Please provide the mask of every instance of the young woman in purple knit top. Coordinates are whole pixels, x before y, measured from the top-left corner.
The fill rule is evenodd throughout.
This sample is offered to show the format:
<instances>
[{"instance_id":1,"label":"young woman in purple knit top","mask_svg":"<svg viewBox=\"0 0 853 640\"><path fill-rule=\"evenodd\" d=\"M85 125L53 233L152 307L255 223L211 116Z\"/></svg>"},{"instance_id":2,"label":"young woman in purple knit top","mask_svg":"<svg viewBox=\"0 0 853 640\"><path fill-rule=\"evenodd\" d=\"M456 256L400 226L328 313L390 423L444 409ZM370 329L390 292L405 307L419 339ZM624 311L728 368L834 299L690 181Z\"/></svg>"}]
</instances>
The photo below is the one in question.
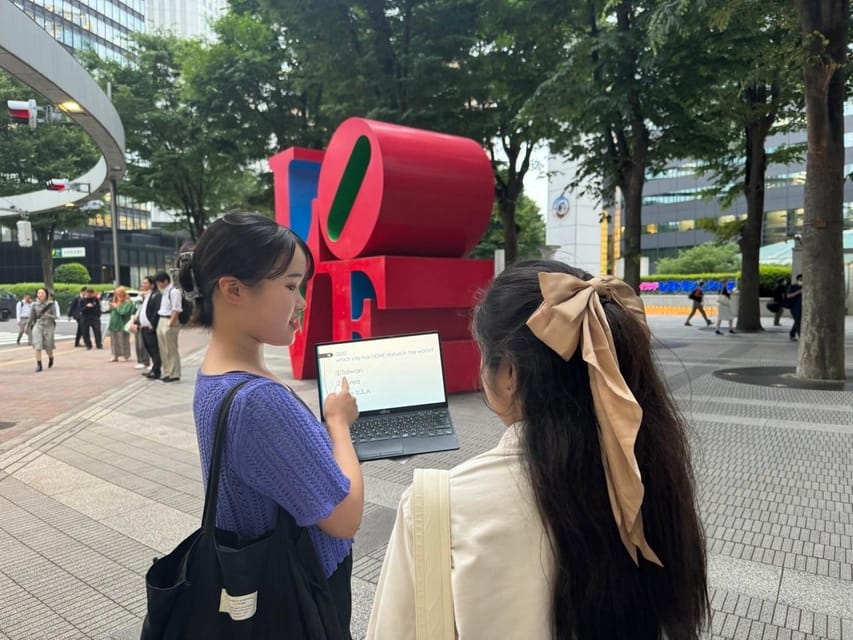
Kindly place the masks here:
<instances>
[{"instance_id":1,"label":"young woman in purple knit top","mask_svg":"<svg viewBox=\"0 0 853 640\"><path fill-rule=\"evenodd\" d=\"M236 532L247 541L273 529L279 505L289 512L299 525L307 528L333 593L343 628L349 630L351 603L352 538L360 525L363 508L363 478L350 436L350 428L358 415L357 405L344 379L340 392L330 394L324 402L325 428L295 394L272 374L264 360L264 345L283 347L292 344L306 303L299 289L313 274L313 261L308 247L294 232L261 215L233 212L214 222L205 231L192 252L181 253L179 278L184 291L195 297L194 323L211 329L209 345L195 384L194 414L205 481L213 445L215 425L220 403L229 389L243 381L249 381L235 396L230 415L219 490L217 527Z\"/></svg>"}]
</instances>

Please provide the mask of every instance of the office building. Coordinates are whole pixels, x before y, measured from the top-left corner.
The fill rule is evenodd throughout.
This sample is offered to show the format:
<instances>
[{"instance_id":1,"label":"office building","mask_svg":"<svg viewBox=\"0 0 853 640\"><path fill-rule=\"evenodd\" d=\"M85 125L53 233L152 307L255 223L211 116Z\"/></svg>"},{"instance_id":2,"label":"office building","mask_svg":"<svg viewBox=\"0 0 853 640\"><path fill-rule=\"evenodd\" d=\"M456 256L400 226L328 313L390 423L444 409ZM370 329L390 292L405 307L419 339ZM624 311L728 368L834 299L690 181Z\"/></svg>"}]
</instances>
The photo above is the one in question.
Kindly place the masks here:
<instances>
[{"instance_id":1,"label":"office building","mask_svg":"<svg viewBox=\"0 0 853 640\"><path fill-rule=\"evenodd\" d=\"M146 23L149 31L160 31L167 32L182 38L192 38L199 37L207 39L212 39L214 35L211 25L225 10L227 6L227 0L147 0L146 13Z\"/></svg>"},{"instance_id":2,"label":"office building","mask_svg":"<svg viewBox=\"0 0 853 640\"><path fill-rule=\"evenodd\" d=\"M709 177L698 175L696 163L680 159L657 174L649 174L643 192L641 250L648 272L654 273L656 262L662 258L676 256L679 251L716 239L712 234L700 228L698 222L704 218L713 218L723 222L746 218L747 204L744 195L739 195L728 208L723 209L720 198L707 196L707 191L711 184ZM556 253L578 261L579 265L593 272L603 271L603 261L595 257L609 237L619 242L621 229L612 228L620 213L610 202L606 207L597 199L582 195L582 189L573 191L564 187L575 177L574 164L553 155L548 160L550 209L547 213L546 243L559 247ZM761 245L765 246L793 238L802 229L804 213L803 205L806 170L804 150L802 161L787 165L769 165L766 175L764 218ZM806 131L802 130L770 137L765 145L768 150L783 144L806 144ZM844 185L844 227L853 229L853 184L848 179ZM853 174L853 134L847 133L845 137L845 175ZM853 131L853 103L845 105L845 131ZM610 230L602 234L600 219L605 208L610 220Z\"/></svg>"},{"instance_id":3,"label":"office building","mask_svg":"<svg viewBox=\"0 0 853 640\"><path fill-rule=\"evenodd\" d=\"M73 52L92 49L101 57L109 59L120 59L126 57L130 33L145 30L144 0L12 0L19 7L57 40Z\"/></svg>"}]
</instances>

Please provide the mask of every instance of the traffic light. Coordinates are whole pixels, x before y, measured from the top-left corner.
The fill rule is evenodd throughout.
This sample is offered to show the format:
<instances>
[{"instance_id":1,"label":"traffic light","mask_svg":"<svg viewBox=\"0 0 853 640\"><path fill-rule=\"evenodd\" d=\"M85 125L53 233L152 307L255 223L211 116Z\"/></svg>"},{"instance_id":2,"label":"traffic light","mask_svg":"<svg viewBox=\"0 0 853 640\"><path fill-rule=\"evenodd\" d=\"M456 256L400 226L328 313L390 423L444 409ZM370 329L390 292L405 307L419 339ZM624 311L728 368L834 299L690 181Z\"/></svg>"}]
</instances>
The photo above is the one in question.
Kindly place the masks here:
<instances>
[{"instance_id":1,"label":"traffic light","mask_svg":"<svg viewBox=\"0 0 853 640\"><path fill-rule=\"evenodd\" d=\"M35 129L37 125L37 121L38 109L36 100L32 99L27 101L7 100L7 107L11 121L20 124L27 124L31 129Z\"/></svg>"},{"instance_id":2,"label":"traffic light","mask_svg":"<svg viewBox=\"0 0 853 640\"><path fill-rule=\"evenodd\" d=\"M69 190L70 185L68 179L50 179L45 184L45 188L50 191L65 191Z\"/></svg>"}]
</instances>

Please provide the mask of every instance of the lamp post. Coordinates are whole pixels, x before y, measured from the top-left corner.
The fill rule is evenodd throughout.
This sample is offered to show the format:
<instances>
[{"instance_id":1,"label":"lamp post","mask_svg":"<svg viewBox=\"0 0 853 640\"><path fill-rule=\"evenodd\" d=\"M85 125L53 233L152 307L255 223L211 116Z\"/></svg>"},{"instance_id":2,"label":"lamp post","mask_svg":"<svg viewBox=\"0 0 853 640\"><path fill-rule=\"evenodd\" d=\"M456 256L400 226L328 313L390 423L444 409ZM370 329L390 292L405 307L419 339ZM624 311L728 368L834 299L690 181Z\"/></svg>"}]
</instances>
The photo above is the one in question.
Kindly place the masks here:
<instances>
[{"instance_id":1,"label":"lamp post","mask_svg":"<svg viewBox=\"0 0 853 640\"><path fill-rule=\"evenodd\" d=\"M113 251L114 271L114 286L117 287L120 285L120 274L118 236L118 217L117 194L117 182L113 177L110 181L110 206L111 216L112 238Z\"/></svg>"}]
</instances>

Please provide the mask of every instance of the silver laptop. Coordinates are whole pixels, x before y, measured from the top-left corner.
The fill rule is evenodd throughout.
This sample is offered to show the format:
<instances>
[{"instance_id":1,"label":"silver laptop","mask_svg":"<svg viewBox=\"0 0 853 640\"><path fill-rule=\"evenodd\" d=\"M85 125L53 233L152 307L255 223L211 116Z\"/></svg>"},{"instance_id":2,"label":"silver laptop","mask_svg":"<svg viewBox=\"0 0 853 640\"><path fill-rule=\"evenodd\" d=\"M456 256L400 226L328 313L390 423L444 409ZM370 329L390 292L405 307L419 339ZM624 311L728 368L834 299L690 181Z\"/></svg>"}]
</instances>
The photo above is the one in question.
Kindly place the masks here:
<instances>
[{"instance_id":1,"label":"silver laptop","mask_svg":"<svg viewBox=\"0 0 853 640\"><path fill-rule=\"evenodd\" d=\"M392 336L316 345L316 355L321 414L324 400L329 393L339 389L343 377L347 378L351 393L357 398L360 414L351 431L353 441L359 460L371 460L458 449L459 445L448 409L438 332Z\"/></svg>"}]
</instances>

